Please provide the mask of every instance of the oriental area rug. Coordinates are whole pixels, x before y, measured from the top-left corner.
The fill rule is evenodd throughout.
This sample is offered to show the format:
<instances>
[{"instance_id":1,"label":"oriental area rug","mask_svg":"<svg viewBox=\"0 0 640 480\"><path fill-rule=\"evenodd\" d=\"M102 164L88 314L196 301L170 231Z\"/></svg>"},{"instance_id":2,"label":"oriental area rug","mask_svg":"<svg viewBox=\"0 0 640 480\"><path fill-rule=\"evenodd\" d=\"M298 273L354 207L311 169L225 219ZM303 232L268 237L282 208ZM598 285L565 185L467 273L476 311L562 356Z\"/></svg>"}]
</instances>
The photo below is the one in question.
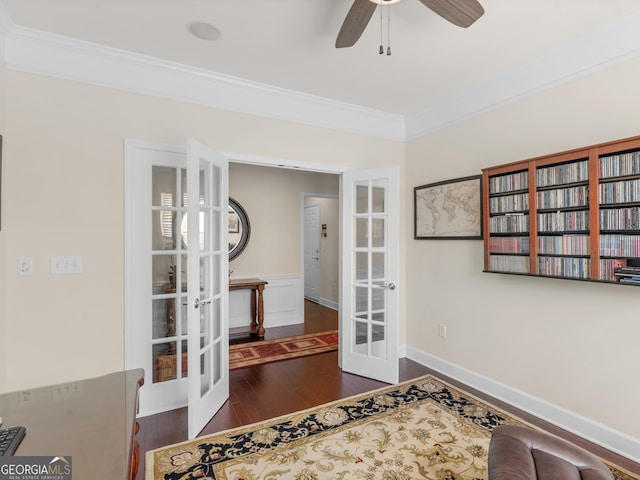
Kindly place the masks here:
<instances>
[{"instance_id":1,"label":"oriental area rug","mask_svg":"<svg viewBox=\"0 0 640 480\"><path fill-rule=\"evenodd\" d=\"M230 370L261 364L337 350L338 346L338 330L332 330L324 332L295 336L277 339L230 345L229 350L229 366Z\"/></svg>"},{"instance_id":2,"label":"oriental area rug","mask_svg":"<svg viewBox=\"0 0 640 480\"><path fill-rule=\"evenodd\" d=\"M267 421L203 437L155 450L146 453L146 480L348 480L353 479L376 480L466 480L487 479L487 455L492 428L500 424L527 424L488 404L429 375L411 381L377 390ZM617 480L638 480L625 472L610 466Z\"/></svg>"}]
</instances>

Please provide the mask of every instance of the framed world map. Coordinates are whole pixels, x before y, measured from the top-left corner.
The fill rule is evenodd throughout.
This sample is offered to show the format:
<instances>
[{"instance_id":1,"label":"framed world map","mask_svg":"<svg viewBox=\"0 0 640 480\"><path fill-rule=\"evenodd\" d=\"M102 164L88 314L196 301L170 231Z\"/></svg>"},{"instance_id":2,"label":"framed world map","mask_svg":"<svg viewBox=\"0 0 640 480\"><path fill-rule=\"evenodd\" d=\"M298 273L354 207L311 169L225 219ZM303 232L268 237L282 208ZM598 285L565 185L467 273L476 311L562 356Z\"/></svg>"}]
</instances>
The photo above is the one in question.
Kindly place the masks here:
<instances>
[{"instance_id":1,"label":"framed world map","mask_svg":"<svg viewBox=\"0 0 640 480\"><path fill-rule=\"evenodd\" d=\"M414 239L482 239L482 176L478 175L450 180L414 187Z\"/></svg>"}]
</instances>

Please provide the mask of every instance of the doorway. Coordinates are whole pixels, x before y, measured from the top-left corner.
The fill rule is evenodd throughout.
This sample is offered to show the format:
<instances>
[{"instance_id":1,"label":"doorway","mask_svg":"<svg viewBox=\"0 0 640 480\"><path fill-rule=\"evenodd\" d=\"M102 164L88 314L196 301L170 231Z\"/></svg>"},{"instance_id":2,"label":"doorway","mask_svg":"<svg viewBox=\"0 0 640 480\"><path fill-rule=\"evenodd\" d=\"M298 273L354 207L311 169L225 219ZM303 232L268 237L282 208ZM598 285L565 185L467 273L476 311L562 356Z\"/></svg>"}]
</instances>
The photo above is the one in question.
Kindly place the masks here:
<instances>
[{"instance_id":1,"label":"doorway","mask_svg":"<svg viewBox=\"0 0 640 480\"><path fill-rule=\"evenodd\" d=\"M339 196L339 221L334 229L327 223L327 233L340 238L338 251L339 289L338 297L340 342L339 357L340 365L347 371L393 383L397 377L398 367L399 314L399 269L400 169L396 167L326 171L294 165L258 163L254 157L241 166L251 170L250 179L234 186L234 171L230 170L230 192L237 200L240 195L235 193L235 188L244 189L249 217L265 224L252 230L260 240L249 245L248 250L255 248L254 254L245 256L231 266L235 276L241 270L235 266L251 265L254 270L258 260L264 265L263 271L294 271L299 290L283 296L283 289L269 287L265 292L265 318L275 319L281 311L271 316L266 302L275 295L298 299L304 305L304 246L303 242L304 202L300 197L314 196L303 192L319 192L324 185L313 174L320 173L332 183ZM298 175L305 177L309 188L296 193L300 188ZM301 323L305 315L301 311L297 317ZM292 232L292 218L297 224Z\"/></svg>"},{"instance_id":2,"label":"doorway","mask_svg":"<svg viewBox=\"0 0 640 480\"><path fill-rule=\"evenodd\" d=\"M263 164L257 165L254 157L243 163L241 155L226 153L235 164L247 167L258 167L262 169L257 183L249 185L249 191L246 190L247 185L243 185L247 200L242 202L251 218L252 230L255 234L253 241L249 243L245 252L234 261L234 265L230 265L231 269L237 269L236 274L251 276L260 276L268 272L268 267L260 270L255 267L248 252L253 249L257 251L257 255L274 262L280 266L284 265L285 271L293 272L302 270L301 253L300 249L302 226L302 222L293 221L290 219L302 218L304 201L300 202L302 193L323 190L317 187L328 187L320 182L313 180L301 191L297 191L293 200L281 194L290 190L291 185L285 180L283 186L259 194L255 193L256 185L264 182L268 175L282 176L283 172L292 171L299 174L303 173L312 176L316 173L324 175L324 179L330 178L332 182L338 183L338 188L333 191L340 192L342 187L343 169L336 167L323 171L315 167L307 169L303 167L281 168L272 168L283 165ZM341 290L337 298L345 297L344 285L351 285L353 281L350 274L340 281L340 275L344 275L344 265L352 263L351 257L358 250L350 247L345 249L342 243L341 232L344 228L340 228L341 222L335 222L335 230L332 222L325 222L321 221L321 234L323 224L327 224L327 237L332 236L339 239L337 250L337 256L343 251L344 258L338 258L338 266L339 275L335 283L335 288ZM372 233L378 232L377 227L383 226L382 233L387 231L382 217L388 213L375 211L360 213L361 200L355 205L359 208L354 213L355 217L351 220L352 225L369 225L369 229L373 228ZM366 326L370 330L378 328L377 323L380 323L380 312L372 311L370 307L378 305L378 296L373 296L376 302L368 304L366 312L358 306L352 311L353 315L360 315L356 320L358 333ZM144 316L136 315L127 312L127 321L125 339L125 347L127 354L124 362L128 362L127 358L138 346L131 344L133 338L129 331L132 327L136 318L144 318ZM354 186L360 191L367 185L368 191L376 195L380 188L375 182L380 180L368 180L352 179L349 184ZM339 206L343 199L338 200L339 193L321 193L317 194L302 195L302 199L306 196L315 196L321 198L331 198ZM254 241L259 235L259 230L268 231L275 231L275 240L263 241ZM176 355L175 377L180 377L182 372L181 355ZM133 222L127 222L126 228L130 230L135 239L135 232L140 230L140 225ZM300 277L298 295L300 304L304 305L304 299L301 275L295 275ZM266 207L262 214L252 214L252 203ZM374 249L370 253L374 259L379 258L379 252L375 250L377 246L373 245ZM339 323L344 324L347 313L342 311ZM240 195L231 190L231 184L229 192L237 200ZM370 277L368 289L376 289L380 286L371 284ZM389 337L389 343L397 344L397 338ZM277 218L281 227L274 229L274 222ZM397 315L392 320L394 330L397 324ZM173 407L167 406L161 407L157 406L158 410L165 410ZM167 159L171 161L170 156L178 152L169 151ZM346 218L343 212L339 212L337 218ZM282 263L281 259L288 253L287 262ZM395 200L399 197L397 189L393 193ZM349 193L348 197L360 198L354 194ZM234 175L231 171L229 180L233 181ZM335 305L336 309L341 302L336 300ZM159 295L170 295L170 292L157 294ZM392 242L393 247L397 248L397 242ZM139 267L138 262L129 262ZM176 302L176 307L180 306L182 302ZM398 218L397 213L390 217ZM357 292L361 291L363 287L358 287ZM293 262L290 255L293 251ZM165 308L161 311L166 313L167 309ZM361 316L367 315L368 320ZM320 293L320 300L324 295ZM172 393L174 393L174 386L172 386ZM293 223L293 232L290 230ZM284 232L285 227L289 233ZM156 382L161 384L169 382ZM180 406L174 404L173 408ZM375 377L375 373L369 376ZM272 295L268 293L268 298Z\"/></svg>"},{"instance_id":3,"label":"doorway","mask_svg":"<svg viewBox=\"0 0 640 480\"><path fill-rule=\"evenodd\" d=\"M264 314L271 326L279 327L304 322L305 275L304 240L304 206L313 203L320 205L315 236L317 244L313 249L313 256L321 257L315 287L316 292L310 295L307 288L306 296L335 310L338 305L338 277L339 233L338 216L340 176L334 172L326 172L241 163L231 157L229 179L229 195L244 207L251 224L251 238L242 254L230 261L231 279L260 278L268 282L264 297ZM231 298L231 323L236 326L245 321L246 316L235 307L236 291ZM320 237L322 223L327 225L327 237ZM332 276L330 284L325 286L327 271ZM323 265L331 259L332 264L329 270ZM330 213L330 218L324 218Z\"/></svg>"}]
</instances>

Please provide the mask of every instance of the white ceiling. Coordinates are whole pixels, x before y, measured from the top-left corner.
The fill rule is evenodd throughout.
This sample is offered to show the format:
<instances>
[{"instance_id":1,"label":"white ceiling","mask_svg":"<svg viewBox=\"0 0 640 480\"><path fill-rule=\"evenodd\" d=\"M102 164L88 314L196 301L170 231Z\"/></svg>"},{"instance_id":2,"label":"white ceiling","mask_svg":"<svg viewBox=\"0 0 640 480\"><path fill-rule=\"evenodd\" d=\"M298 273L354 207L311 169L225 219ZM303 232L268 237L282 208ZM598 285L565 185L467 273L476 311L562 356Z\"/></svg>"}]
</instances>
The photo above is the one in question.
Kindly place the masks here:
<instances>
[{"instance_id":1,"label":"white ceiling","mask_svg":"<svg viewBox=\"0 0 640 480\"><path fill-rule=\"evenodd\" d=\"M380 19L378 10L358 43L353 48L339 49L334 48L335 37L352 2L348 0L1 0L14 27L25 27L167 60L302 93L405 116L417 116L446 99L460 98L460 92L469 92L498 78L521 78L525 83L535 77L535 83L508 95L516 96L578 73L563 71L567 53L574 49L577 57L591 55L593 44L607 38L607 29L640 13L640 0L480 0L485 10L485 15L467 30L453 26L426 8L417 0L405 0L390 6L392 56L379 55ZM187 24L193 21L209 22L220 30L222 38L212 43L189 35ZM579 70L592 69L621 57L621 52L613 48L611 52L595 52L599 56L574 66ZM530 75L522 75L522 65L538 66ZM631 45L634 55L640 45ZM560 50L564 56L553 56Z\"/></svg>"}]
</instances>

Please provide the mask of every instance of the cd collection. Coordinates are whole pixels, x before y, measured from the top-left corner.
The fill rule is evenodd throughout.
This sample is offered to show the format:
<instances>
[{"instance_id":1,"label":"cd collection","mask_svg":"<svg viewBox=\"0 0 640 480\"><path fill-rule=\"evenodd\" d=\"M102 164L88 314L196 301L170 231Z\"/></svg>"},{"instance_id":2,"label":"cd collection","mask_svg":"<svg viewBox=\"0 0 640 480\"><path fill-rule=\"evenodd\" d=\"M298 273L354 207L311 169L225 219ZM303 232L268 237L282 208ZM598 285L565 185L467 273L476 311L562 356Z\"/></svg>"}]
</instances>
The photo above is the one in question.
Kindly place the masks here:
<instances>
[{"instance_id":1,"label":"cd collection","mask_svg":"<svg viewBox=\"0 0 640 480\"><path fill-rule=\"evenodd\" d=\"M536 176L537 186L541 187L581 182L588 180L588 160L582 160L582 161L548 167L540 168L537 169Z\"/></svg>"},{"instance_id":2,"label":"cd collection","mask_svg":"<svg viewBox=\"0 0 640 480\"><path fill-rule=\"evenodd\" d=\"M590 263L589 259L585 258L548 257L538 257L538 267L540 275L587 279L590 277Z\"/></svg>"},{"instance_id":3,"label":"cd collection","mask_svg":"<svg viewBox=\"0 0 640 480\"><path fill-rule=\"evenodd\" d=\"M600 237L600 253L602 256L619 257L640 257L640 236L636 235L625 235L621 234L617 235L613 234L602 234Z\"/></svg>"},{"instance_id":4,"label":"cd collection","mask_svg":"<svg viewBox=\"0 0 640 480\"><path fill-rule=\"evenodd\" d=\"M509 215L490 217L489 224L490 222L490 233L525 233L529 231L529 214L517 214L515 215Z\"/></svg>"},{"instance_id":5,"label":"cd collection","mask_svg":"<svg viewBox=\"0 0 640 480\"><path fill-rule=\"evenodd\" d=\"M609 281L640 285L640 148L634 151L567 161L568 155L558 155L559 163L550 164L551 157L524 161L496 167L497 175L489 174L488 213L485 217L490 235L485 240L489 258L489 270L497 272L534 274L567 278L591 279L591 259L594 263L596 280ZM535 169L535 190L528 191L531 169ZM590 167L598 170L599 178L589 178ZM628 147L629 141L620 142L621 150ZM505 167L513 168L514 172L504 173ZM530 220L535 224L535 231L530 231ZM590 185L594 201L589 203ZM640 136L632 144L640 145ZM597 192L598 204L593 206Z\"/></svg>"},{"instance_id":6,"label":"cd collection","mask_svg":"<svg viewBox=\"0 0 640 480\"><path fill-rule=\"evenodd\" d=\"M491 177L489 180L489 194L495 194L528 189L528 173L526 171L499 176Z\"/></svg>"},{"instance_id":7,"label":"cd collection","mask_svg":"<svg viewBox=\"0 0 640 480\"><path fill-rule=\"evenodd\" d=\"M490 252L495 253L525 254L528 254L530 249L529 237L518 236L516 237L490 237L489 242L489 246Z\"/></svg>"},{"instance_id":8,"label":"cd collection","mask_svg":"<svg viewBox=\"0 0 640 480\"><path fill-rule=\"evenodd\" d=\"M624 181L601 183L599 187L599 200L601 204L612 204L623 203L640 202L640 179Z\"/></svg>"},{"instance_id":9,"label":"cd collection","mask_svg":"<svg viewBox=\"0 0 640 480\"><path fill-rule=\"evenodd\" d=\"M586 207L588 204L588 186L578 186L568 188L540 191L537 193L538 203L538 209L544 209L566 208L575 207Z\"/></svg>"},{"instance_id":10,"label":"cd collection","mask_svg":"<svg viewBox=\"0 0 640 480\"><path fill-rule=\"evenodd\" d=\"M580 211L556 212L538 214L538 231L540 232L589 231L589 212L585 210Z\"/></svg>"},{"instance_id":11,"label":"cd collection","mask_svg":"<svg viewBox=\"0 0 640 480\"><path fill-rule=\"evenodd\" d=\"M600 210L600 230L631 230L640 231L640 207L631 207L627 208L607 209Z\"/></svg>"},{"instance_id":12,"label":"cd collection","mask_svg":"<svg viewBox=\"0 0 640 480\"><path fill-rule=\"evenodd\" d=\"M529 262L529 257L490 255L489 267L490 271L516 273L530 273Z\"/></svg>"},{"instance_id":13,"label":"cd collection","mask_svg":"<svg viewBox=\"0 0 640 480\"><path fill-rule=\"evenodd\" d=\"M490 198L490 209L491 213L496 213L517 212L526 211L529 209L528 194L516 194L512 195L504 196Z\"/></svg>"},{"instance_id":14,"label":"cd collection","mask_svg":"<svg viewBox=\"0 0 640 480\"><path fill-rule=\"evenodd\" d=\"M634 175L640 174L640 151L633 152L600 157L600 178L607 178Z\"/></svg>"},{"instance_id":15,"label":"cd collection","mask_svg":"<svg viewBox=\"0 0 640 480\"><path fill-rule=\"evenodd\" d=\"M551 255L589 255L589 235L564 235L560 236L538 236L538 253L542 255L546 254Z\"/></svg>"}]
</instances>

